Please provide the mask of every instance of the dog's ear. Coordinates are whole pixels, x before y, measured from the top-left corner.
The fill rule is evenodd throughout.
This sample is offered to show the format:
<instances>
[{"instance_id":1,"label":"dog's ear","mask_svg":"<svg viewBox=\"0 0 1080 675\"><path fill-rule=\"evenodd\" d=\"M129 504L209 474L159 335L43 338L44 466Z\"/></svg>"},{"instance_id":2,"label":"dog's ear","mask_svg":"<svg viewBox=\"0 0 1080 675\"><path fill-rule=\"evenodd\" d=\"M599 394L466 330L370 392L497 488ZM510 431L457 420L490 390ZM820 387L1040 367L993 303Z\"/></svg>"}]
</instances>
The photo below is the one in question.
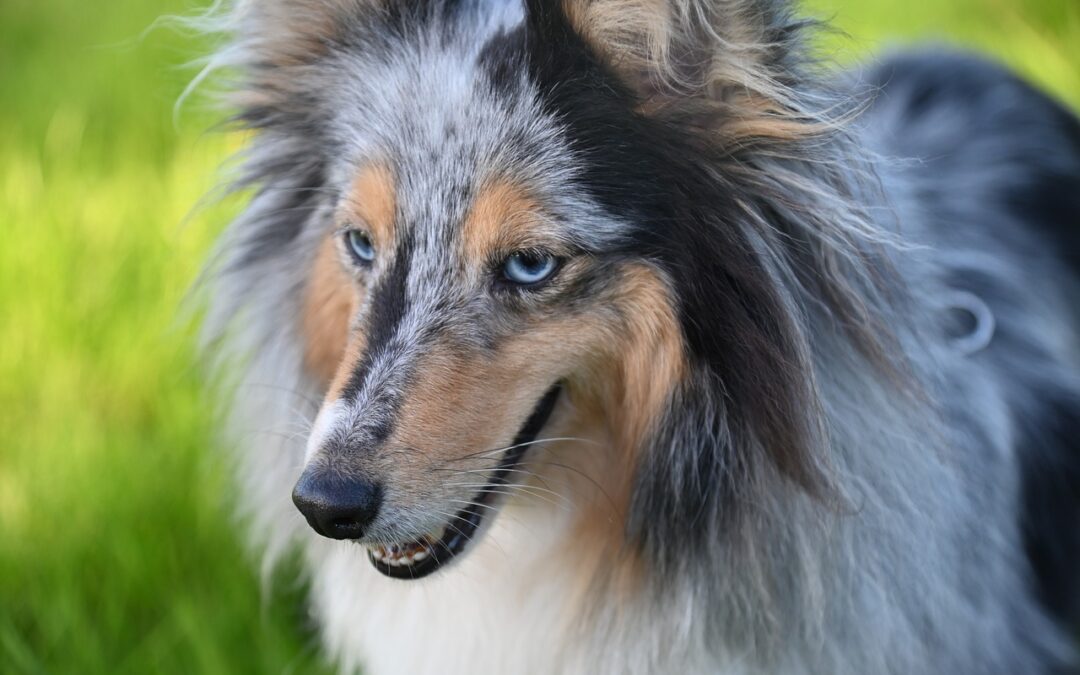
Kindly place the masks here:
<instances>
[{"instance_id":1,"label":"dog's ear","mask_svg":"<svg viewBox=\"0 0 1080 675\"><path fill-rule=\"evenodd\" d=\"M348 19L358 14L375 10L381 3L376 0L243 0L238 2L231 20L236 23L235 30L250 41L250 47L258 50L266 64L280 67L310 64L327 53L330 47L341 40Z\"/></svg>"},{"instance_id":2,"label":"dog's ear","mask_svg":"<svg viewBox=\"0 0 1080 675\"><path fill-rule=\"evenodd\" d=\"M809 22L793 18L785 0L559 0L562 14L577 35L638 99L640 112L674 118L725 141L746 144L756 140L780 142L801 139L822 131L802 113L793 88L798 79L801 34Z\"/></svg>"},{"instance_id":3,"label":"dog's ear","mask_svg":"<svg viewBox=\"0 0 1080 675\"><path fill-rule=\"evenodd\" d=\"M229 72L232 79L227 102L239 111L235 119L246 127L256 129L302 130L315 128L320 117L320 88L326 85L312 69L347 37L344 32L355 14L372 11L375 0L238 0L228 13L218 18L214 28L229 37L229 47L218 52L208 69Z\"/></svg>"}]
</instances>

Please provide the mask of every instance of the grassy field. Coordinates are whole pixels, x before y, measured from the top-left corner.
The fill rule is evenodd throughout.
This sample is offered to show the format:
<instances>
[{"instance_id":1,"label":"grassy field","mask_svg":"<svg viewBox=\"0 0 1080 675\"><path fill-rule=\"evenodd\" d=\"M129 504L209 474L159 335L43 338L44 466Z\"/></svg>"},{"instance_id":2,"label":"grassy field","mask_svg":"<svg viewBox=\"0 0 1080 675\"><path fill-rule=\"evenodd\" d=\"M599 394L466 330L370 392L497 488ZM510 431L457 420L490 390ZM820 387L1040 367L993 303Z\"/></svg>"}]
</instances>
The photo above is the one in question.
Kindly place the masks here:
<instances>
[{"instance_id":1,"label":"grassy field","mask_svg":"<svg viewBox=\"0 0 1080 675\"><path fill-rule=\"evenodd\" d=\"M230 487L214 441L214 408L204 395L192 344L193 328L177 320L178 306L211 240L237 205L225 203L186 217L197 200L212 187L212 176L236 139L204 132L214 120L194 106L173 120L171 107L193 70L181 66L206 45L163 29L139 37L158 15L192 11L182 0L1 0L0 7L0 231L5 235L0 254L0 673L171 673L316 672L324 669L300 601L302 590L286 573L265 596L229 515ZM997 54L1073 105L1080 106L1080 4L1072 0L921 0L902 3L864 0L814 0L813 7L854 36L828 38L844 61L885 44L918 36L969 44Z\"/></svg>"}]
</instances>

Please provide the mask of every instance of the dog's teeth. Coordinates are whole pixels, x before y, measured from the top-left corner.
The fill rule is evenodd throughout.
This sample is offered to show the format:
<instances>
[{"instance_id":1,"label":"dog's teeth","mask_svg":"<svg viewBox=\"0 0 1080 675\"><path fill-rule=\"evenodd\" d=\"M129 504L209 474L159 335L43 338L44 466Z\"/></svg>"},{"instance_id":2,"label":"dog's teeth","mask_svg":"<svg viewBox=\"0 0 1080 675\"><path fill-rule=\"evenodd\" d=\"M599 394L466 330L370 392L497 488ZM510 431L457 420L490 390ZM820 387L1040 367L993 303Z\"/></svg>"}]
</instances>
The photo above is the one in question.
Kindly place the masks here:
<instances>
[{"instance_id":1,"label":"dog's teeth","mask_svg":"<svg viewBox=\"0 0 1080 675\"><path fill-rule=\"evenodd\" d=\"M430 546L425 537L425 541L410 542L403 544L381 545L369 549L371 557L379 563L395 567L408 567L430 556Z\"/></svg>"},{"instance_id":2,"label":"dog's teeth","mask_svg":"<svg viewBox=\"0 0 1080 675\"><path fill-rule=\"evenodd\" d=\"M388 557L388 554L384 546L379 546L374 548L369 549L372 556L376 560L385 562Z\"/></svg>"}]
</instances>

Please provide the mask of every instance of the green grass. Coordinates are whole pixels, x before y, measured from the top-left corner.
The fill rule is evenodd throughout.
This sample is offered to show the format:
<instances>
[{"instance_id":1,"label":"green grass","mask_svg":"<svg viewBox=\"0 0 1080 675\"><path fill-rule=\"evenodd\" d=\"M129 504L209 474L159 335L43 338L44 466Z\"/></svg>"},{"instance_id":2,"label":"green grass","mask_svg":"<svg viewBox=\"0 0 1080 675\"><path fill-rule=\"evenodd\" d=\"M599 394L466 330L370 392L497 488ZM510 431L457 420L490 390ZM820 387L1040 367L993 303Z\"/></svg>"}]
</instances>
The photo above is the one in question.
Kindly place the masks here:
<instances>
[{"instance_id":1,"label":"green grass","mask_svg":"<svg viewBox=\"0 0 1080 675\"><path fill-rule=\"evenodd\" d=\"M1080 2L1069 0L806 0L805 5L811 7L817 16L829 19L847 35L830 38L827 45L839 53L841 60L850 60L862 54L912 43L961 45L994 55L1061 100L1080 109Z\"/></svg>"},{"instance_id":2,"label":"green grass","mask_svg":"<svg viewBox=\"0 0 1080 675\"><path fill-rule=\"evenodd\" d=\"M156 31L140 42L138 36L159 14L186 10L178 2L108 2L4 0L0 9L0 222L6 235L0 250L0 585L0 671L7 673L172 673L311 672L318 663L315 637L307 630L299 593L287 582L265 600L229 515L230 486L212 448L214 410L204 395L192 347L193 330L177 319L179 304L229 206L214 208L185 224L185 216L210 185L229 139L202 133L212 120L188 113L174 129L171 106L192 72L178 67L200 47L169 31Z\"/></svg>"},{"instance_id":3,"label":"green grass","mask_svg":"<svg viewBox=\"0 0 1080 675\"><path fill-rule=\"evenodd\" d=\"M189 110L174 127L171 106L193 71L179 67L202 48L185 37L159 30L140 41L138 35L159 15L190 10L179 0L2 0L0 9L0 224L0 399L0 671L7 673L178 673L311 672L323 669L300 602L301 590L286 577L265 597L229 514L231 489L214 443L214 408L204 395L192 344L193 328L177 320L178 306L210 243L236 204L216 206L185 222L189 210L211 186L214 170L227 154L230 138L202 133L213 119ZM1080 5L1070 0L964 0L872 3L855 0L815 0L814 6L857 38L829 40L849 58L893 35L951 38L995 52L1065 100L1080 107Z\"/></svg>"}]
</instances>

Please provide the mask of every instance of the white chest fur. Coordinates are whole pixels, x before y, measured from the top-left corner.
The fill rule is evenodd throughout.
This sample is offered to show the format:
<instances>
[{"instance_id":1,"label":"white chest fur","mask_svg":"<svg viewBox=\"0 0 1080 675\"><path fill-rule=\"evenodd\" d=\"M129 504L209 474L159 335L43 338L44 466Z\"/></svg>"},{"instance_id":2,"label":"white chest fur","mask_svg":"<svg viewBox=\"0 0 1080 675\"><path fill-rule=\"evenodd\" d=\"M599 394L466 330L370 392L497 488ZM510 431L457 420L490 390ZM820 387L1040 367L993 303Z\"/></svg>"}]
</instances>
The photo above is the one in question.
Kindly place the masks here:
<instances>
[{"instance_id":1,"label":"white chest fur","mask_svg":"<svg viewBox=\"0 0 1080 675\"><path fill-rule=\"evenodd\" d=\"M547 508L541 516L536 507L508 505L462 560L428 578L411 581L383 578L368 561L365 548L346 542L313 541L309 553L313 567L313 603L328 647L348 669L361 665L371 675L387 673L544 673L573 671L581 636L569 634L571 621L577 613L570 582L575 570L546 552L555 550L557 533L562 526Z\"/></svg>"}]
</instances>

